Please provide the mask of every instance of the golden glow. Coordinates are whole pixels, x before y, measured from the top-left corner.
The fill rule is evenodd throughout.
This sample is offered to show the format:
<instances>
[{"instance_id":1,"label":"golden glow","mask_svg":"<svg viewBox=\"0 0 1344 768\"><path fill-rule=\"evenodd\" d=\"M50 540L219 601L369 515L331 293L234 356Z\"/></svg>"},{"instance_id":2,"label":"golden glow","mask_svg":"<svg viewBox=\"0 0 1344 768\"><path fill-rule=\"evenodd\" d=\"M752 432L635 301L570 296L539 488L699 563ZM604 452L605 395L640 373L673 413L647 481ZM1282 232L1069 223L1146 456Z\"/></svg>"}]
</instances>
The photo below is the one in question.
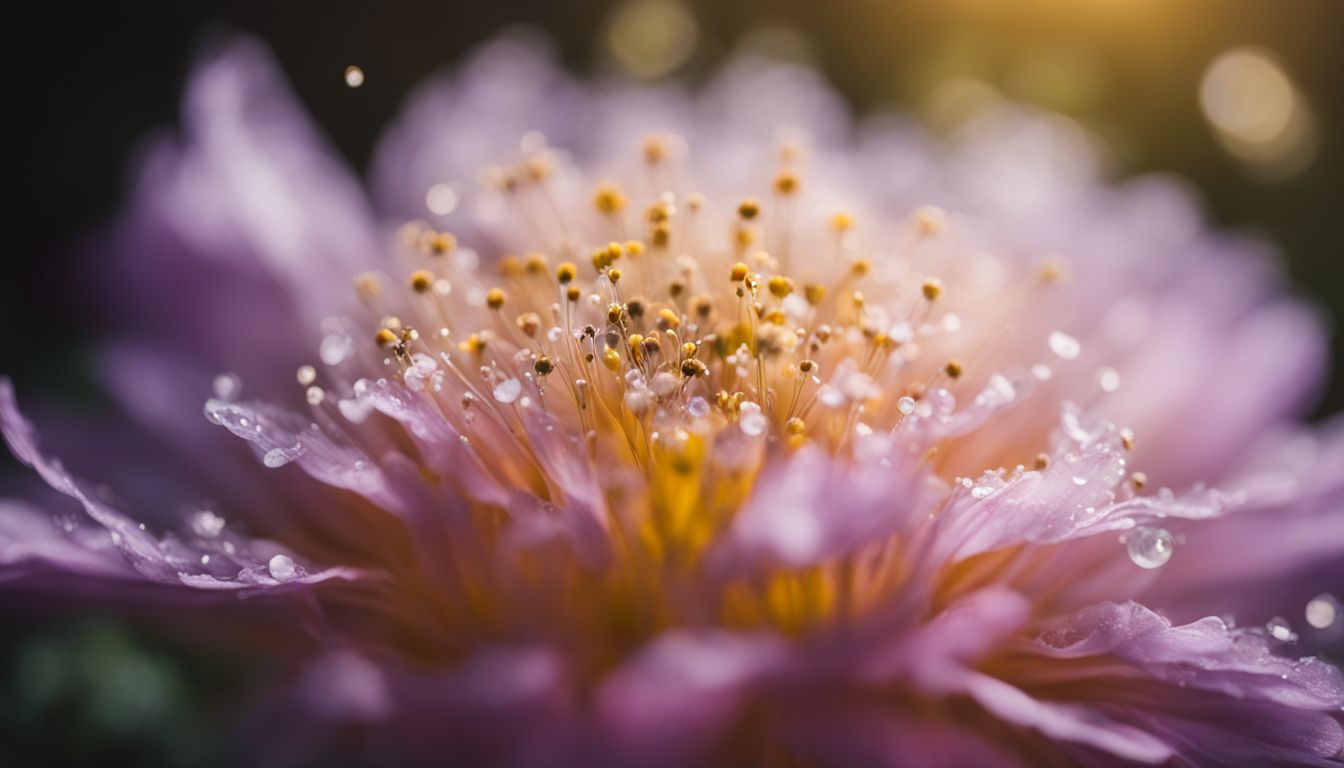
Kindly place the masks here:
<instances>
[{"instance_id":1,"label":"golden glow","mask_svg":"<svg viewBox=\"0 0 1344 768\"><path fill-rule=\"evenodd\" d=\"M1272 54L1259 48L1238 48L1224 53L1212 62L1203 75L1199 91L1200 107L1225 149L1259 175L1273 179L1290 177L1304 169L1314 157L1317 143L1315 124L1305 100L1286 72Z\"/></svg>"}]
</instances>

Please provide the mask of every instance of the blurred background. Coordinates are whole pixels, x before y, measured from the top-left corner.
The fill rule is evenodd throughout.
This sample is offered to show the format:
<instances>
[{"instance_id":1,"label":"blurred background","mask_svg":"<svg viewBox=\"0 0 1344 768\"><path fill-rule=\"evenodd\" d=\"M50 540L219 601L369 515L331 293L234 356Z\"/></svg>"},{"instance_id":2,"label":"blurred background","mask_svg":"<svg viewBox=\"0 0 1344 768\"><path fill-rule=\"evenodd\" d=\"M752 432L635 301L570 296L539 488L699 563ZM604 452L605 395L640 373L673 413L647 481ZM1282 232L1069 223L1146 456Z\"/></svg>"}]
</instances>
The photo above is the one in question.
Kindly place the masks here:
<instances>
[{"instance_id":1,"label":"blurred background","mask_svg":"<svg viewBox=\"0 0 1344 768\"><path fill-rule=\"evenodd\" d=\"M578 73L702 79L735 52L752 51L809 63L827 75L860 114L894 104L920 114L935 130L947 130L986 101L1007 96L1071 114L1104 140L1114 177L1159 169L1188 177L1205 197L1210 218L1225 227L1261 233L1279 245L1294 288L1336 318L1344 315L1344 44L1344 2L1333 0L951 0L935 3L886 0L616 0L499 0L495 2L220 2L168 0L135 4L3 4L11 187L0 297L0 371L15 378L22 390L60 394L99 407L87 366L95 335L65 284L77 264L71 253L115 214L133 149L146 131L175 121L183 74L202 38L238 31L255 35L271 46L300 98L353 168L364 169L378 134L412 85L506 27L524 23L548 32L568 65ZM144 764L149 765L227 765L229 733L218 726L231 696L269 671L237 660L199 657L152 631L100 616L0 615L0 765ZM1314 416L1324 418L1344 408L1344 386L1337 365ZM18 471L6 453L0 474ZM1335 336L1334 359L1344 350Z\"/></svg>"}]
</instances>

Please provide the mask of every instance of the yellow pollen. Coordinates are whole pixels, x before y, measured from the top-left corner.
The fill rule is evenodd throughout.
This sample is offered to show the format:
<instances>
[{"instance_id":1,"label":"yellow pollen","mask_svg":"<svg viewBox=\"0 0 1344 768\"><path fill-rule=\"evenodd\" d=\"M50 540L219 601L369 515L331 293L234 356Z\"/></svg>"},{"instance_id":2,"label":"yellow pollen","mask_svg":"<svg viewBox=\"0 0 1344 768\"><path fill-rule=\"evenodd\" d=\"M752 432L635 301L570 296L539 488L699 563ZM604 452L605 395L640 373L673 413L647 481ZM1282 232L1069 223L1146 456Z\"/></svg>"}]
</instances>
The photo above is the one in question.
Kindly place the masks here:
<instances>
[{"instance_id":1,"label":"yellow pollen","mask_svg":"<svg viewBox=\"0 0 1344 768\"><path fill-rule=\"evenodd\" d=\"M779 194L787 196L791 195L797 191L799 186L799 180L796 174L789 170L783 170L775 178L773 184L774 188Z\"/></svg>"},{"instance_id":2,"label":"yellow pollen","mask_svg":"<svg viewBox=\"0 0 1344 768\"><path fill-rule=\"evenodd\" d=\"M413 290L418 293L426 293L432 288L434 279L433 275L427 270L418 270L410 274L409 283Z\"/></svg>"},{"instance_id":3,"label":"yellow pollen","mask_svg":"<svg viewBox=\"0 0 1344 768\"><path fill-rule=\"evenodd\" d=\"M387 348L399 342L399 337L395 332L388 328L382 328L375 334L375 340L379 347Z\"/></svg>"},{"instance_id":4,"label":"yellow pollen","mask_svg":"<svg viewBox=\"0 0 1344 768\"><path fill-rule=\"evenodd\" d=\"M525 254L524 267L527 273L532 274L542 274L546 271L547 265L547 259L545 255L534 251Z\"/></svg>"},{"instance_id":5,"label":"yellow pollen","mask_svg":"<svg viewBox=\"0 0 1344 768\"><path fill-rule=\"evenodd\" d=\"M528 312L519 315L516 319L516 325L523 333L529 337L535 337L540 328L541 322L539 315L532 312Z\"/></svg>"},{"instance_id":6,"label":"yellow pollen","mask_svg":"<svg viewBox=\"0 0 1344 768\"><path fill-rule=\"evenodd\" d=\"M497 310L503 306L507 297L504 291L497 287L490 289L486 296L486 304L490 309Z\"/></svg>"},{"instance_id":7,"label":"yellow pollen","mask_svg":"<svg viewBox=\"0 0 1344 768\"><path fill-rule=\"evenodd\" d=\"M730 277L730 282L739 283L743 281L748 275L750 271L749 267L745 263L739 262L731 266Z\"/></svg>"},{"instance_id":8,"label":"yellow pollen","mask_svg":"<svg viewBox=\"0 0 1344 768\"><path fill-rule=\"evenodd\" d=\"M864 276L871 270L871 262L866 259L858 259L851 263L851 273L855 276Z\"/></svg>"},{"instance_id":9,"label":"yellow pollen","mask_svg":"<svg viewBox=\"0 0 1344 768\"><path fill-rule=\"evenodd\" d=\"M623 316L624 308L620 303L610 303L607 308L607 318L609 323L614 324L618 324Z\"/></svg>"},{"instance_id":10,"label":"yellow pollen","mask_svg":"<svg viewBox=\"0 0 1344 768\"><path fill-rule=\"evenodd\" d=\"M521 261L515 256L510 254L502 256L499 262L498 267L501 276L508 278L517 278L523 274L523 267Z\"/></svg>"},{"instance_id":11,"label":"yellow pollen","mask_svg":"<svg viewBox=\"0 0 1344 768\"><path fill-rule=\"evenodd\" d=\"M837 232L844 232L852 229L854 225L854 221L851 215L842 211L833 214L830 220L831 227Z\"/></svg>"},{"instance_id":12,"label":"yellow pollen","mask_svg":"<svg viewBox=\"0 0 1344 768\"><path fill-rule=\"evenodd\" d=\"M665 307L658 311L658 325L661 330L676 329L680 327L680 319L674 311L669 308Z\"/></svg>"},{"instance_id":13,"label":"yellow pollen","mask_svg":"<svg viewBox=\"0 0 1344 768\"><path fill-rule=\"evenodd\" d=\"M778 298L785 298L793 292L794 288L793 281L786 277L781 275L775 275L769 279L767 286L771 294Z\"/></svg>"},{"instance_id":14,"label":"yellow pollen","mask_svg":"<svg viewBox=\"0 0 1344 768\"><path fill-rule=\"evenodd\" d=\"M825 286L814 283L809 283L804 285L803 290L803 294L809 305L816 306L824 300L827 294L827 290Z\"/></svg>"},{"instance_id":15,"label":"yellow pollen","mask_svg":"<svg viewBox=\"0 0 1344 768\"><path fill-rule=\"evenodd\" d=\"M593 201L597 209L603 214L612 215L619 213L625 207L627 200L620 188L615 183L607 182L598 186L594 193Z\"/></svg>"},{"instance_id":16,"label":"yellow pollen","mask_svg":"<svg viewBox=\"0 0 1344 768\"><path fill-rule=\"evenodd\" d=\"M788 419L785 426L788 433L795 436L803 434L806 428L804 421L800 418L795 416Z\"/></svg>"},{"instance_id":17,"label":"yellow pollen","mask_svg":"<svg viewBox=\"0 0 1344 768\"><path fill-rule=\"evenodd\" d=\"M569 283L574 280L577 274L577 268L574 263L567 261L562 263L557 267L556 274L558 282L564 285Z\"/></svg>"},{"instance_id":18,"label":"yellow pollen","mask_svg":"<svg viewBox=\"0 0 1344 768\"><path fill-rule=\"evenodd\" d=\"M429 238L428 242L430 253L437 256L445 255L452 252L456 248L457 242L456 237L450 233L444 232L435 233Z\"/></svg>"},{"instance_id":19,"label":"yellow pollen","mask_svg":"<svg viewBox=\"0 0 1344 768\"><path fill-rule=\"evenodd\" d=\"M963 367L960 361L953 359L947 362L944 367L944 372L951 380L956 380L963 374Z\"/></svg>"},{"instance_id":20,"label":"yellow pollen","mask_svg":"<svg viewBox=\"0 0 1344 768\"><path fill-rule=\"evenodd\" d=\"M943 294L943 286L941 282L933 277L925 280L921 288L924 298L930 302L937 300Z\"/></svg>"},{"instance_id":21,"label":"yellow pollen","mask_svg":"<svg viewBox=\"0 0 1344 768\"><path fill-rule=\"evenodd\" d=\"M754 198L747 198L740 203L737 210L740 217L744 220L753 220L759 213L759 204Z\"/></svg>"},{"instance_id":22,"label":"yellow pollen","mask_svg":"<svg viewBox=\"0 0 1344 768\"><path fill-rule=\"evenodd\" d=\"M603 353L603 363L610 371L615 372L619 371L620 367L620 354L613 348L607 348Z\"/></svg>"}]
</instances>

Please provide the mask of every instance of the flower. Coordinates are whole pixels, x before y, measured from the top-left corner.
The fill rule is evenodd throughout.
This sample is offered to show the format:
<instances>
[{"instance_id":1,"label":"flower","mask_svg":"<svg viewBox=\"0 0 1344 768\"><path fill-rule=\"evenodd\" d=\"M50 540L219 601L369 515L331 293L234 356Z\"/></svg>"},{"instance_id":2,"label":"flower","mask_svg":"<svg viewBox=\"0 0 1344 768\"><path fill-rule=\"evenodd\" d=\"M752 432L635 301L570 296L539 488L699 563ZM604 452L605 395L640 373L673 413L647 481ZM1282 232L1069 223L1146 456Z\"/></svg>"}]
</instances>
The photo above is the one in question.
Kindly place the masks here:
<instances>
[{"instance_id":1,"label":"flower","mask_svg":"<svg viewBox=\"0 0 1344 768\"><path fill-rule=\"evenodd\" d=\"M136 516L43 450L7 384L0 384L0 423L13 453L87 513L56 518L18 501L0 506L0 564L6 589L195 609L233 644L278 634L309 659L292 680L261 697L251 730L258 759L339 754L354 761L533 765L1323 763L1344 751L1344 682L1331 664L1293 654L1290 615L1318 593L1304 645L1336 631L1330 592L1340 581L1340 429L1296 426L1322 368L1320 319L1279 290L1263 245L1207 231L1180 185L1158 177L1105 186L1086 135L1062 118L1002 105L941 144L894 115L852 123L835 97L807 71L756 61L736 62L697 95L671 87L583 86L558 72L537 40L504 39L415 95L380 147L372 175L378 212L324 150L256 43L234 42L204 59L189 84L182 134L153 145L99 284L120 335L104 358L108 384L130 418L80 464L109 478L152 459L155 479L134 486ZM146 433L154 437L136 462L107 447Z\"/></svg>"}]
</instances>

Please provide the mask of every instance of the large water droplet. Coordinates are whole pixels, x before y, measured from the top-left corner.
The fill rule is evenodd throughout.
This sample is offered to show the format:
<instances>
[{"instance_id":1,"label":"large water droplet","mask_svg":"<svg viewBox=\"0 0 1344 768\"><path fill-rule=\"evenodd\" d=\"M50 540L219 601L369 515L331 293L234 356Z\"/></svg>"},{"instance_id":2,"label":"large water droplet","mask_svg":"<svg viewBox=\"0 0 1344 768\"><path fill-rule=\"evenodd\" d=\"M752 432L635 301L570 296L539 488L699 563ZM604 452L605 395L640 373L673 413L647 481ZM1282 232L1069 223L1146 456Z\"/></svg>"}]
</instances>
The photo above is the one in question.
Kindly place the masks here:
<instances>
[{"instance_id":1,"label":"large water droplet","mask_svg":"<svg viewBox=\"0 0 1344 768\"><path fill-rule=\"evenodd\" d=\"M500 382L493 388L493 395L496 400L501 403L508 404L514 402L520 395L522 391L522 386L521 381L515 378L511 378Z\"/></svg>"},{"instance_id":2,"label":"large water droplet","mask_svg":"<svg viewBox=\"0 0 1344 768\"><path fill-rule=\"evenodd\" d=\"M1128 535L1126 543L1129 556L1134 564L1144 569L1154 569L1163 566L1171 559L1174 549L1174 540L1171 533L1164 529L1143 527L1134 530Z\"/></svg>"},{"instance_id":3,"label":"large water droplet","mask_svg":"<svg viewBox=\"0 0 1344 768\"><path fill-rule=\"evenodd\" d=\"M739 422L739 426L743 433L753 437L763 434L767 426L767 419L758 406L753 403L743 403Z\"/></svg>"},{"instance_id":4,"label":"large water droplet","mask_svg":"<svg viewBox=\"0 0 1344 768\"><path fill-rule=\"evenodd\" d=\"M1077 359L1081 351L1081 344L1073 337L1060 331L1054 331L1049 334L1048 345L1051 351L1060 358L1067 360Z\"/></svg>"},{"instance_id":5,"label":"large water droplet","mask_svg":"<svg viewBox=\"0 0 1344 768\"><path fill-rule=\"evenodd\" d=\"M1308 602L1305 611L1305 617L1308 624L1317 629L1325 629L1336 623L1339 611L1339 605L1335 598L1328 594L1320 594Z\"/></svg>"},{"instance_id":6,"label":"large water droplet","mask_svg":"<svg viewBox=\"0 0 1344 768\"><path fill-rule=\"evenodd\" d=\"M282 554L277 554L271 558L268 564L268 570L271 577L278 581L286 581L292 578L296 575L296 567L294 561L289 556Z\"/></svg>"},{"instance_id":7,"label":"large water droplet","mask_svg":"<svg viewBox=\"0 0 1344 768\"><path fill-rule=\"evenodd\" d=\"M691 398L687 405L688 412L692 417L701 418L708 415L710 408L707 400L704 397L696 396Z\"/></svg>"}]
</instances>

